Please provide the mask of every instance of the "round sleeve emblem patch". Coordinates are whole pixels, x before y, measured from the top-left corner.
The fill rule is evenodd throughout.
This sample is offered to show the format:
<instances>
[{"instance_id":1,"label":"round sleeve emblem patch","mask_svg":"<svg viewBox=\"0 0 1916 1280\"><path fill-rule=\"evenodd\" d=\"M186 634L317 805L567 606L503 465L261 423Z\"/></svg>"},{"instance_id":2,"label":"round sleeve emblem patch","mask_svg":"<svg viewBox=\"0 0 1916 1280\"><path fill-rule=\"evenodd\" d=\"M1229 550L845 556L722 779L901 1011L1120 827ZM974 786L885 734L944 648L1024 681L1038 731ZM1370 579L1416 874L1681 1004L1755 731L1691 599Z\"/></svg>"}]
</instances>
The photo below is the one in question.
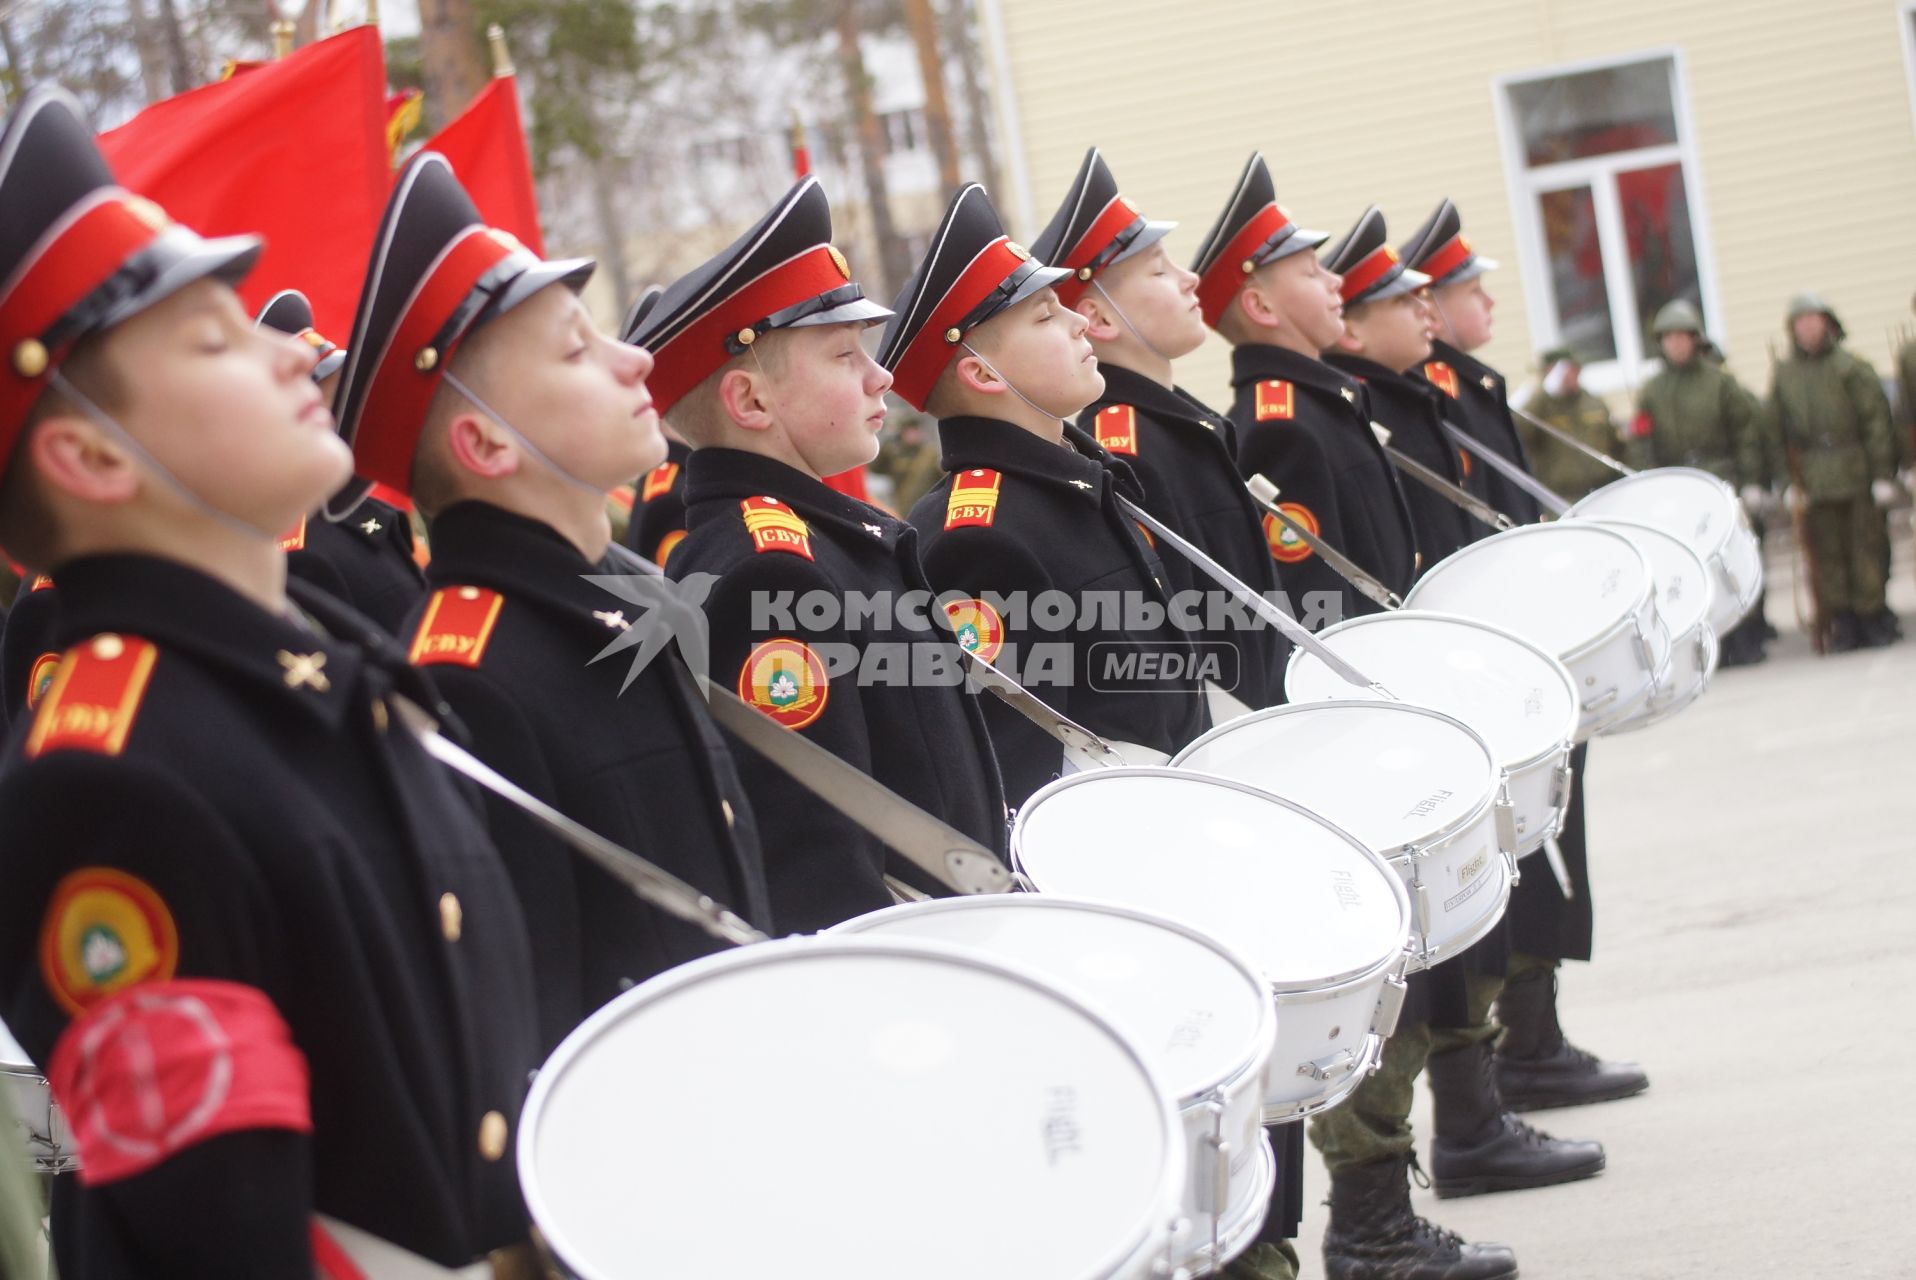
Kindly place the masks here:
<instances>
[{"instance_id":1,"label":"round sleeve emblem patch","mask_svg":"<svg viewBox=\"0 0 1916 1280\"><path fill-rule=\"evenodd\" d=\"M1001 616L988 603L980 599L952 600L945 606L959 645L986 662L995 661L1003 647L1005 631Z\"/></svg>"},{"instance_id":2,"label":"round sleeve emblem patch","mask_svg":"<svg viewBox=\"0 0 1916 1280\"><path fill-rule=\"evenodd\" d=\"M62 654L57 652L48 652L39 656L31 667L25 693L26 705L28 709L36 708L41 698L52 682L60 661Z\"/></svg>"},{"instance_id":3,"label":"round sleeve emblem patch","mask_svg":"<svg viewBox=\"0 0 1916 1280\"><path fill-rule=\"evenodd\" d=\"M665 566L672 552L686 536L686 530L678 529L667 532L661 537L657 545L655 556L655 562L661 567Z\"/></svg>"},{"instance_id":4,"label":"round sleeve emblem patch","mask_svg":"<svg viewBox=\"0 0 1916 1280\"><path fill-rule=\"evenodd\" d=\"M1263 520L1265 534L1272 556L1281 563L1294 563L1307 559L1314 553L1311 547L1274 516L1266 515ZM1320 532L1320 523L1308 508L1299 503L1279 503L1279 509L1299 525L1314 535Z\"/></svg>"},{"instance_id":5,"label":"round sleeve emblem patch","mask_svg":"<svg viewBox=\"0 0 1916 1280\"><path fill-rule=\"evenodd\" d=\"M737 695L785 728L796 730L808 726L822 714L828 699L828 677L822 661L810 647L795 639L777 638L757 644L745 658L738 678Z\"/></svg>"},{"instance_id":6,"label":"round sleeve emblem patch","mask_svg":"<svg viewBox=\"0 0 1916 1280\"><path fill-rule=\"evenodd\" d=\"M40 961L44 981L58 1004L75 1017L113 993L144 980L166 981L174 975L178 958L178 937L174 920L159 894L145 881L115 869L93 866L70 873L57 884L43 922L40 940Z\"/></svg>"}]
</instances>

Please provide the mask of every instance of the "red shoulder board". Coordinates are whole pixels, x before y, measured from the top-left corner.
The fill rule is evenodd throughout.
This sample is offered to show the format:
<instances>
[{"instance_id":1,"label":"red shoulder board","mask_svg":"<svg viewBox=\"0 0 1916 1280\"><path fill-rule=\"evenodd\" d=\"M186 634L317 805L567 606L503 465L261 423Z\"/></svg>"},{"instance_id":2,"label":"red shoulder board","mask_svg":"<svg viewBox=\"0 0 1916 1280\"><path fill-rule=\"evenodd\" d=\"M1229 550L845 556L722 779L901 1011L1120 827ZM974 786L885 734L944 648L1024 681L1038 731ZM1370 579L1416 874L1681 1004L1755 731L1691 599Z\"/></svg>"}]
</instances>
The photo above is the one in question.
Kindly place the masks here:
<instances>
[{"instance_id":1,"label":"red shoulder board","mask_svg":"<svg viewBox=\"0 0 1916 1280\"><path fill-rule=\"evenodd\" d=\"M1134 406L1115 404L1097 412L1094 422L1097 440L1109 453L1136 456L1138 452L1138 439Z\"/></svg>"},{"instance_id":2,"label":"red shoulder board","mask_svg":"<svg viewBox=\"0 0 1916 1280\"><path fill-rule=\"evenodd\" d=\"M744 499L740 505L745 524L757 553L782 552L798 555L809 560L814 559L809 540L809 528L797 513L777 499L767 496Z\"/></svg>"},{"instance_id":3,"label":"red shoulder board","mask_svg":"<svg viewBox=\"0 0 1916 1280\"><path fill-rule=\"evenodd\" d=\"M648 472L643 479L640 495L641 501L649 502L670 491L679 473L680 465L675 462L666 462Z\"/></svg>"},{"instance_id":4,"label":"red shoulder board","mask_svg":"<svg viewBox=\"0 0 1916 1280\"><path fill-rule=\"evenodd\" d=\"M632 485L619 485L608 492L607 496L610 506L622 512L627 513L631 512L636 504L636 494Z\"/></svg>"},{"instance_id":5,"label":"red shoulder board","mask_svg":"<svg viewBox=\"0 0 1916 1280\"><path fill-rule=\"evenodd\" d=\"M24 750L29 759L51 750L72 749L114 756L121 752L140 705L158 654L157 645L135 637L104 633L66 652L40 700Z\"/></svg>"},{"instance_id":6,"label":"red shoulder board","mask_svg":"<svg viewBox=\"0 0 1916 1280\"><path fill-rule=\"evenodd\" d=\"M417 630L409 654L409 660L418 665L448 664L475 668L479 665L503 604L503 598L498 592L471 586L441 588L434 592Z\"/></svg>"},{"instance_id":7,"label":"red shoulder board","mask_svg":"<svg viewBox=\"0 0 1916 1280\"><path fill-rule=\"evenodd\" d=\"M279 538L279 545L282 552L290 552L304 549L306 540L307 519L303 516L296 526L290 531Z\"/></svg>"},{"instance_id":8,"label":"red shoulder board","mask_svg":"<svg viewBox=\"0 0 1916 1280\"><path fill-rule=\"evenodd\" d=\"M989 469L972 469L954 473L944 528L948 530L961 527L990 527L994 521L1002 477L998 471Z\"/></svg>"},{"instance_id":9,"label":"red shoulder board","mask_svg":"<svg viewBox=\"0 0 1916 1280\"><path fill-rule=\"evenodd\" d=\"M1260 380L1255 387L1254 409L1256 421L1289 420L1294 419L1294 384L1280 380Z\"/></svg>"},{"instance_id":10,"label":"red shoulder board","mask_svg":"<svg viewBox=\"0 0 1916 1280\"><path fill-rule=\"evenodd\" d=\"M1453 399L1459 398L1460 390L1459 378L1455 370L1445 362L1432 360L1426 363L1423 368L1426 379Z\"/></svg>"},{"instance_id":11,"label":"red shoulder board","mask_svg":"<svg viewBox=\"0 0 1916 1280\"><path fill-rule=\"evenodd\" d=\"M53 580L49 575L39 574L34 577L29 588L30 593L52 588L54 584Z\"/></svg>"},{"instance_id":12,"label":"red shoulder board","mask_svg":"<svg viewBox=\"0 0 1916 1280\"><path fill-rule=\"evenodd\" d=\"M665 566L675 547L686 538L687 530L676 529L667 532L659 540L654 555L655 563L661 567Z\"/></svg>"}]
</instances>

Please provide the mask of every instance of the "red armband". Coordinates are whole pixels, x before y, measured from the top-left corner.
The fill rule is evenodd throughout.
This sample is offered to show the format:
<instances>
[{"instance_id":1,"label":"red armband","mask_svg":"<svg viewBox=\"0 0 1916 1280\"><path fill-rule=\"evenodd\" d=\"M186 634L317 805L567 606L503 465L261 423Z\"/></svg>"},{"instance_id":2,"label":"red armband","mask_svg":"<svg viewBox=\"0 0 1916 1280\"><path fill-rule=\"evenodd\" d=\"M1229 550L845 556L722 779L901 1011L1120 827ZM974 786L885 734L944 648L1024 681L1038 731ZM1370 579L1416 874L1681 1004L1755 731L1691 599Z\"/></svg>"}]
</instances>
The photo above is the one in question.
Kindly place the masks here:
<instances>
[{"instance_id":1,"label":"red armband","mask_svg":"<svg viewBox=\"0 0 1916 1280\"><path fill-rule=\"evenodd\" d=\"M311 1133L307 1062L274 1004L256 988L226 981L177 980L136 985L102 1000L68 1027L55 1046L48 1075L53 1093L66 1114L81 1161L80 1179L92 1187L143 1173L187 1147L227 1132L263 1129Z\"/></svg>"},{"instance_id":2,"label":"red armband","mask_svg":"<svg viewBox=\"0 0 1916 1280\"><path fill-rule=\"evenodd\" d=\"M1650 415L1646 412L1639 412L1632 420L1630 428L1630 435L1634 438L1645 438L1652 434L1654 423Z\"/></svg>"}]
</instances>

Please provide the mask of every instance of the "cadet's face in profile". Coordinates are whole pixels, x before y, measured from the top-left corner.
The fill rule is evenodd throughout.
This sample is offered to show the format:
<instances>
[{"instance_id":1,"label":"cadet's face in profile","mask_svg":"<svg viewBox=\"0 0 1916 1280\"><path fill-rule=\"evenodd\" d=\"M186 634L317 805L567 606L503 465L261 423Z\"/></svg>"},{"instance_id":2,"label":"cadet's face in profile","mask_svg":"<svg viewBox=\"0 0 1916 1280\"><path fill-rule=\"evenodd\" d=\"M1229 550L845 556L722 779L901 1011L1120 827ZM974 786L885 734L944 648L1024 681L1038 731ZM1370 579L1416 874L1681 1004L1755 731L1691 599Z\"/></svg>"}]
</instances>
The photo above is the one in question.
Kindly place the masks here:
<instances>
[{"instance_id":1,"label":"cadet's face in profile","mask_svg":"<svg viewBox=\"0 0 1916 1280\"><path fill-rule=\"evenodd\" d=\"M1197 295L1198 275L1172 262L1161 242L1105 270L1097 280L1151 346L1168 359L1175 359L1196 350L1205 340L1206 329Z\"/></svg>"},{"instance_id":2,"label":"cadet's face in profile","mask_svg":"<svg viewBox=\"0 0 1916 1280\"><path fill-rule=\"evenodd\" d=\"M665 440L645 382L653 363L649 352L613 339L599 329L576 295L566 285L553 283L492 323L500 330L486 334L486 358L482 367L485 399L554 462L575 477L608 490L659 464L666 456Z\"/></svg>"},{"instance_id":3,"label":"cadet's face in profile","mask_svg":"<svg viewBox=\"0 0 1916 1280\"><path fill-rule=\"evenodd\" d=\"M1086 333L1088 324L1084 317L1063 305L1053 290L1046 288L987 321L972 333L969 343L985 356L1002 377L1044 410L1061 418L1071 418L1102 395L1105 382Z\"/></svg>"},{"instance_id":4,"label":"cadet's face in profile","mask_svg":"<svg viewBox=\"0 0 1916 1280\"><path fill-rule=\"evenodd\" d=\"M886 410L884 397L892 382L892 375L869 356L862 340L864 324L848 323L795 328L776 335L781 348L768 370L775 417L794 449L816 475L827 476L869 463L876 455Z\"/></svg>"},{"instance_id":5,"label":"cadet's face in profile","mask_svg":"<svg viewBox=\"0 0 1916 1280\"><path fill-rule=\"evenodd\" d=\"M1494 300L1479 278L1464 283L1445 286L1431 290L1432 301L1440 316L1436 332L1441 337L1448 331L1448 340L1462 351L1469 352L1486 345L1492 337Z\"/></svg>"},{"instance_id":6,"label":"cadet's face in profile","mask_svg":"<svg viewBox=\"0 0 1916 1280\"><path fill-rule=\"evenodd\" d=\"M1431 350L1426 308L1413 292L1365 304L1350 322L1351 335L1361 341L1365 357L1396 371L1404 371L1428 358Z\"/></svg>"},{"instance_id":7,"label":"cadet's face in profile","mask_svg":"<svg viewBox=\"0 0 1916 1280\"><path fill-rule=\"evenodd\" d=\"M325 398L310 376L318 354L304 340L254 326L231 287L203 279L118 326L107 339L110 356L131 390L114 417L134 439L205 502L260 529L284 529L310 512L350 477L351 453L337 433ZM170 490L149 484L149 490L172 501Z\"/></svg>"},{"instance_id":8,"label":"cadet's face in profile","mask_svg":"<svg viewBox=\"0 0 1916 1280\"><path fill-rule=\"evenodd\" d=\"M1342 277L1326 269L1313 251L1303 250L1286 256L1260 269L1261 286L1269 291L1276 309L1291 326L1318 351L1329 349L1344 332L1343 304L1340 293Z\"/></svg>"}]
</instances>

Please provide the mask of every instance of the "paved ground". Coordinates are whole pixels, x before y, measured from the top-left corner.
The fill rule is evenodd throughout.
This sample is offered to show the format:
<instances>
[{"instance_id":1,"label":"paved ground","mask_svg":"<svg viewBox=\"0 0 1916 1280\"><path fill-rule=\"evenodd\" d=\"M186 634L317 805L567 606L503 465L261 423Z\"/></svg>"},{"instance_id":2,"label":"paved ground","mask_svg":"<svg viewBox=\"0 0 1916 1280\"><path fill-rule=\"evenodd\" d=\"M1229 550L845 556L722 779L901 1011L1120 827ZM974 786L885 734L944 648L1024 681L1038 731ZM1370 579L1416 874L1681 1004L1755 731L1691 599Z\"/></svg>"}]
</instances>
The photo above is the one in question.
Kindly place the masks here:
<instances>
[{"instance_id":1,"label":"paved ground","mask_svg":"<svg viewBox=\"0 0 1916 1280\"><path fill-rule=\"evenodd\" d=\"M1567 967L1561 1008L1573 1040L1608 1055L1639 1059L1653 1078L1650 1092L1634 1100L1534 1115L1548 1131L1604 1142L1610 1166L1597 1180L1544 1190L1444 1201L1416 1192L1418 1210L1469 1238L1502 1240L1516 1248L1525 1278L1702 1278L1916 1277L1916 813L1916 638L1884 649L1818 660L1797 628L1790 604L1788 545L1773 548L1769 617L1784 633L1767 664L1724 672L1700 701L1670 724L1593 745L1588 790L1598 914L1596 962ZM1308 1158L1307 1217L1300 1246L1308 1277L1320 1277L1326 1177L1313 1152ZM1891 601L1916 637L1916 594L1907 539L1900 541ZM1420 1096L1416 1122L1427 1164L1428 1096Z\"/></svg>"}]
</instances>

